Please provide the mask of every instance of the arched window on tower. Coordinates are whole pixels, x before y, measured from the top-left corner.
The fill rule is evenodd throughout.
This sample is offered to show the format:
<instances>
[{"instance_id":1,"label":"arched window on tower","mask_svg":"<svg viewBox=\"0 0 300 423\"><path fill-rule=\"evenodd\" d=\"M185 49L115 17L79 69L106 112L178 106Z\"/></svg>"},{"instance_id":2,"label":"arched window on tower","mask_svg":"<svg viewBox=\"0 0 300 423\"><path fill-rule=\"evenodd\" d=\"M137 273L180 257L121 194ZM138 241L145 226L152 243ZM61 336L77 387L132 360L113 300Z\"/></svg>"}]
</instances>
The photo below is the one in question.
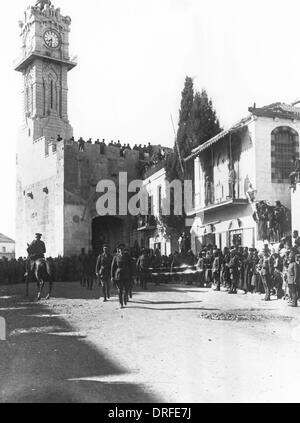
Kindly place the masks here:
<instances>
[{"instance_id":1,"label":"arched window on tower","mask_svg":"<svg viewBox=\"0 0 300 423\"><path fill-rule=\"evenodd\" d=\"M46 86L44 78L43 81L43 116L46 116Z\"/></svg>"},{"instance_id":2,"label":"arched window on tower","mask_svg":"<svg viewBox=\"0 0 300 423\"><path fill-rule=\"evenodd\" d=\"M53 81L51 78L50 87L50 108L53 109L54 99L54 92Z\"/></svg>"},{"instance_id":3,"label":"arched window on tower","mask_svg":"<svg viewBox=\"0 0 300 423\"><path fill-rule=\"evenodd\" d=\"M272 171L272 183L288 183L289 179L289 176L292 171L292 158L299 153L299 136L297 132L290 127L286 126L282 126L273 130L271 136L271 149Z\"/></svg>"}]
</instances>

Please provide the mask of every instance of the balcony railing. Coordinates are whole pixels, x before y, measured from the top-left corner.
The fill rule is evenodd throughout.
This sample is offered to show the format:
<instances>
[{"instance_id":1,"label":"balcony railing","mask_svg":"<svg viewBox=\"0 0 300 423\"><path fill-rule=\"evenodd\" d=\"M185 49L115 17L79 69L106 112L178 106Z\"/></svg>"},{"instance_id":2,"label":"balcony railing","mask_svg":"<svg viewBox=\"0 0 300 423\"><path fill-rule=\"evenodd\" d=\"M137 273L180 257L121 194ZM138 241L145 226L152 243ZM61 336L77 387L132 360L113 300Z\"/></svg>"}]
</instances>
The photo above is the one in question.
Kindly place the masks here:
<instances>
[{"instance_id":1,"label":"balcony railing","mask_svg":"<svg viewBox=\"0 0 300 423\"><path fill-rule=\"evenodd\" d=\"M215 185L213 184L211 185L210 190L202 189L202 191L195 193L193 210L191 210L191 213L196 210L203 210L221 206L224 204L247 204L248 200L244 193L244 180L239 178L233 185L228 183L219 183Z\"/></svg>"},{"instance_id":2,"label":"balcony railing","mask_svg":"<svg viewBox=\"0 0 300 423\"><path fill-rule=\"evenodd\" d=\"M137 229L140 230L150 230L156 228L156 220L154 216L152 215L149 215L145 216L139 216L137 219Z\"/></svg>"}]
</instances>

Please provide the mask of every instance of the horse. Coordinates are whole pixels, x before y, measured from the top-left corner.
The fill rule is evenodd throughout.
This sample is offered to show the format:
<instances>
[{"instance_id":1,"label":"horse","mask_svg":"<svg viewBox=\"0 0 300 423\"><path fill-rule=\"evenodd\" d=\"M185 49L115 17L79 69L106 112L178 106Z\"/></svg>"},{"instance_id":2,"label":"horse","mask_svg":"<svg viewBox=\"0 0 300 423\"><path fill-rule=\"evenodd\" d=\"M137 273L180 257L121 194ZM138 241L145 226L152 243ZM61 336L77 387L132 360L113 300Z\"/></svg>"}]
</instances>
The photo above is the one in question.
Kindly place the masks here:
<instances>
[{"instance_id":1,"label":"horse","mask_svg":"<svg viewBox=\"0 0 300 423\"><path fill-rule=\"evenodd\" d=\"M39 258L33 261L34 264L32 270L27 272L26 281L26 297L30 296L29 295L29 283L32 275L34 276L37 282L37 289L38 291L37 300L40 301L42 297L42 293L44 286L45 282L49 282L49 292L45 300L49 300L51 297L54 279L54 269L53 264L48 260Z\"/></svg>"}]
</instances>

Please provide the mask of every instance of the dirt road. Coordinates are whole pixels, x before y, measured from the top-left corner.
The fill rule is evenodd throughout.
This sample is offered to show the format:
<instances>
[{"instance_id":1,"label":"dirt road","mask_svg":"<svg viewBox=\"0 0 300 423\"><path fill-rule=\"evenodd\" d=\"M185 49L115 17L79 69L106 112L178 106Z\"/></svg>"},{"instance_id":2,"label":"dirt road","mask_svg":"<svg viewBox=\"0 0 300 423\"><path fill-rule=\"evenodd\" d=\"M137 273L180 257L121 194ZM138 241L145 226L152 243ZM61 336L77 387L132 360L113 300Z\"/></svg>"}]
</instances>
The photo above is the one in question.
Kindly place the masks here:
<instances>
[{"instance_id":1,"label":"dirt road","mask_svg":"<svg viewBox=\"0 0 300 423\"><path fill-rule=\"evenodd\" d=\"M263 296L247 294L235 296L196 287L166 285L157 287L151 286L148 292L136 292L132 301L126 309L120 311L116 295L107 304L99 300L100 292L98 288L91 292L81 288L76 284L55 284L54 297L51 301L34 302L35 286L31 286L31 297L28 301L23 297L24 286L0 287L0 316L6 318L8 327L8 340L0 343L0 402L97 402L101 403L154 402L298 402L297 375L300 375L300 309L288 308L286 302L274 300L268 303L263 301Z\"/></svg>"}]
</instances>

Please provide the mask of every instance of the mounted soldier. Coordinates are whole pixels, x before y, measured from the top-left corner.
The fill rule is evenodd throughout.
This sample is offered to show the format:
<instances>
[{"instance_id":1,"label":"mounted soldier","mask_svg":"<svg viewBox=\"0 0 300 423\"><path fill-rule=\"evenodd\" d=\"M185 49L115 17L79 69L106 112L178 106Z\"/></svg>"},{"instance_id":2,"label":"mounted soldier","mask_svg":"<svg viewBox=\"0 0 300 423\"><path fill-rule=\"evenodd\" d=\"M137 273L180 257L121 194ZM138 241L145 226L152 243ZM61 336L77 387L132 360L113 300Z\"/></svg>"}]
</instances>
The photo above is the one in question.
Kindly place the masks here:
<instances>
[{"instance_id":1,"label":"mounted soldier","mask_svg":"<svg viewBox=\"0 0 300 423\"><path fill-rule=\"evenodd\" d=\"M26 276L35 270L34 269L35 261L39 259L43 259L45 258L46 248L45 244L41 239L43 234L37 233L35 235L35 240L32 241L31 244L27 244L28 246L27 251L28 255L27 266L27 271L25 275Z\"/></svg>"},{"instance_id":2,"label":"mounted soldier","mask_svg":"<svg viewBox=\"0 0 300 423\"><path fill-rule=\"evenodd\" d=\"M49 295L45 298L50 299L53 284L53 280L54 270L53 263L51 263L45 259L46 248L45 243L41 239L43 234L36 233L34 242L33 240L31 244L29 244L27 249L28 255L26 271L26 297L29 293L29 283L31 279L35 278L37 282L38 291L38 295L37 299L40 300L42 295L42 291L45 283L47 280L49 283Z\"/></svg>"}]
</instances>

